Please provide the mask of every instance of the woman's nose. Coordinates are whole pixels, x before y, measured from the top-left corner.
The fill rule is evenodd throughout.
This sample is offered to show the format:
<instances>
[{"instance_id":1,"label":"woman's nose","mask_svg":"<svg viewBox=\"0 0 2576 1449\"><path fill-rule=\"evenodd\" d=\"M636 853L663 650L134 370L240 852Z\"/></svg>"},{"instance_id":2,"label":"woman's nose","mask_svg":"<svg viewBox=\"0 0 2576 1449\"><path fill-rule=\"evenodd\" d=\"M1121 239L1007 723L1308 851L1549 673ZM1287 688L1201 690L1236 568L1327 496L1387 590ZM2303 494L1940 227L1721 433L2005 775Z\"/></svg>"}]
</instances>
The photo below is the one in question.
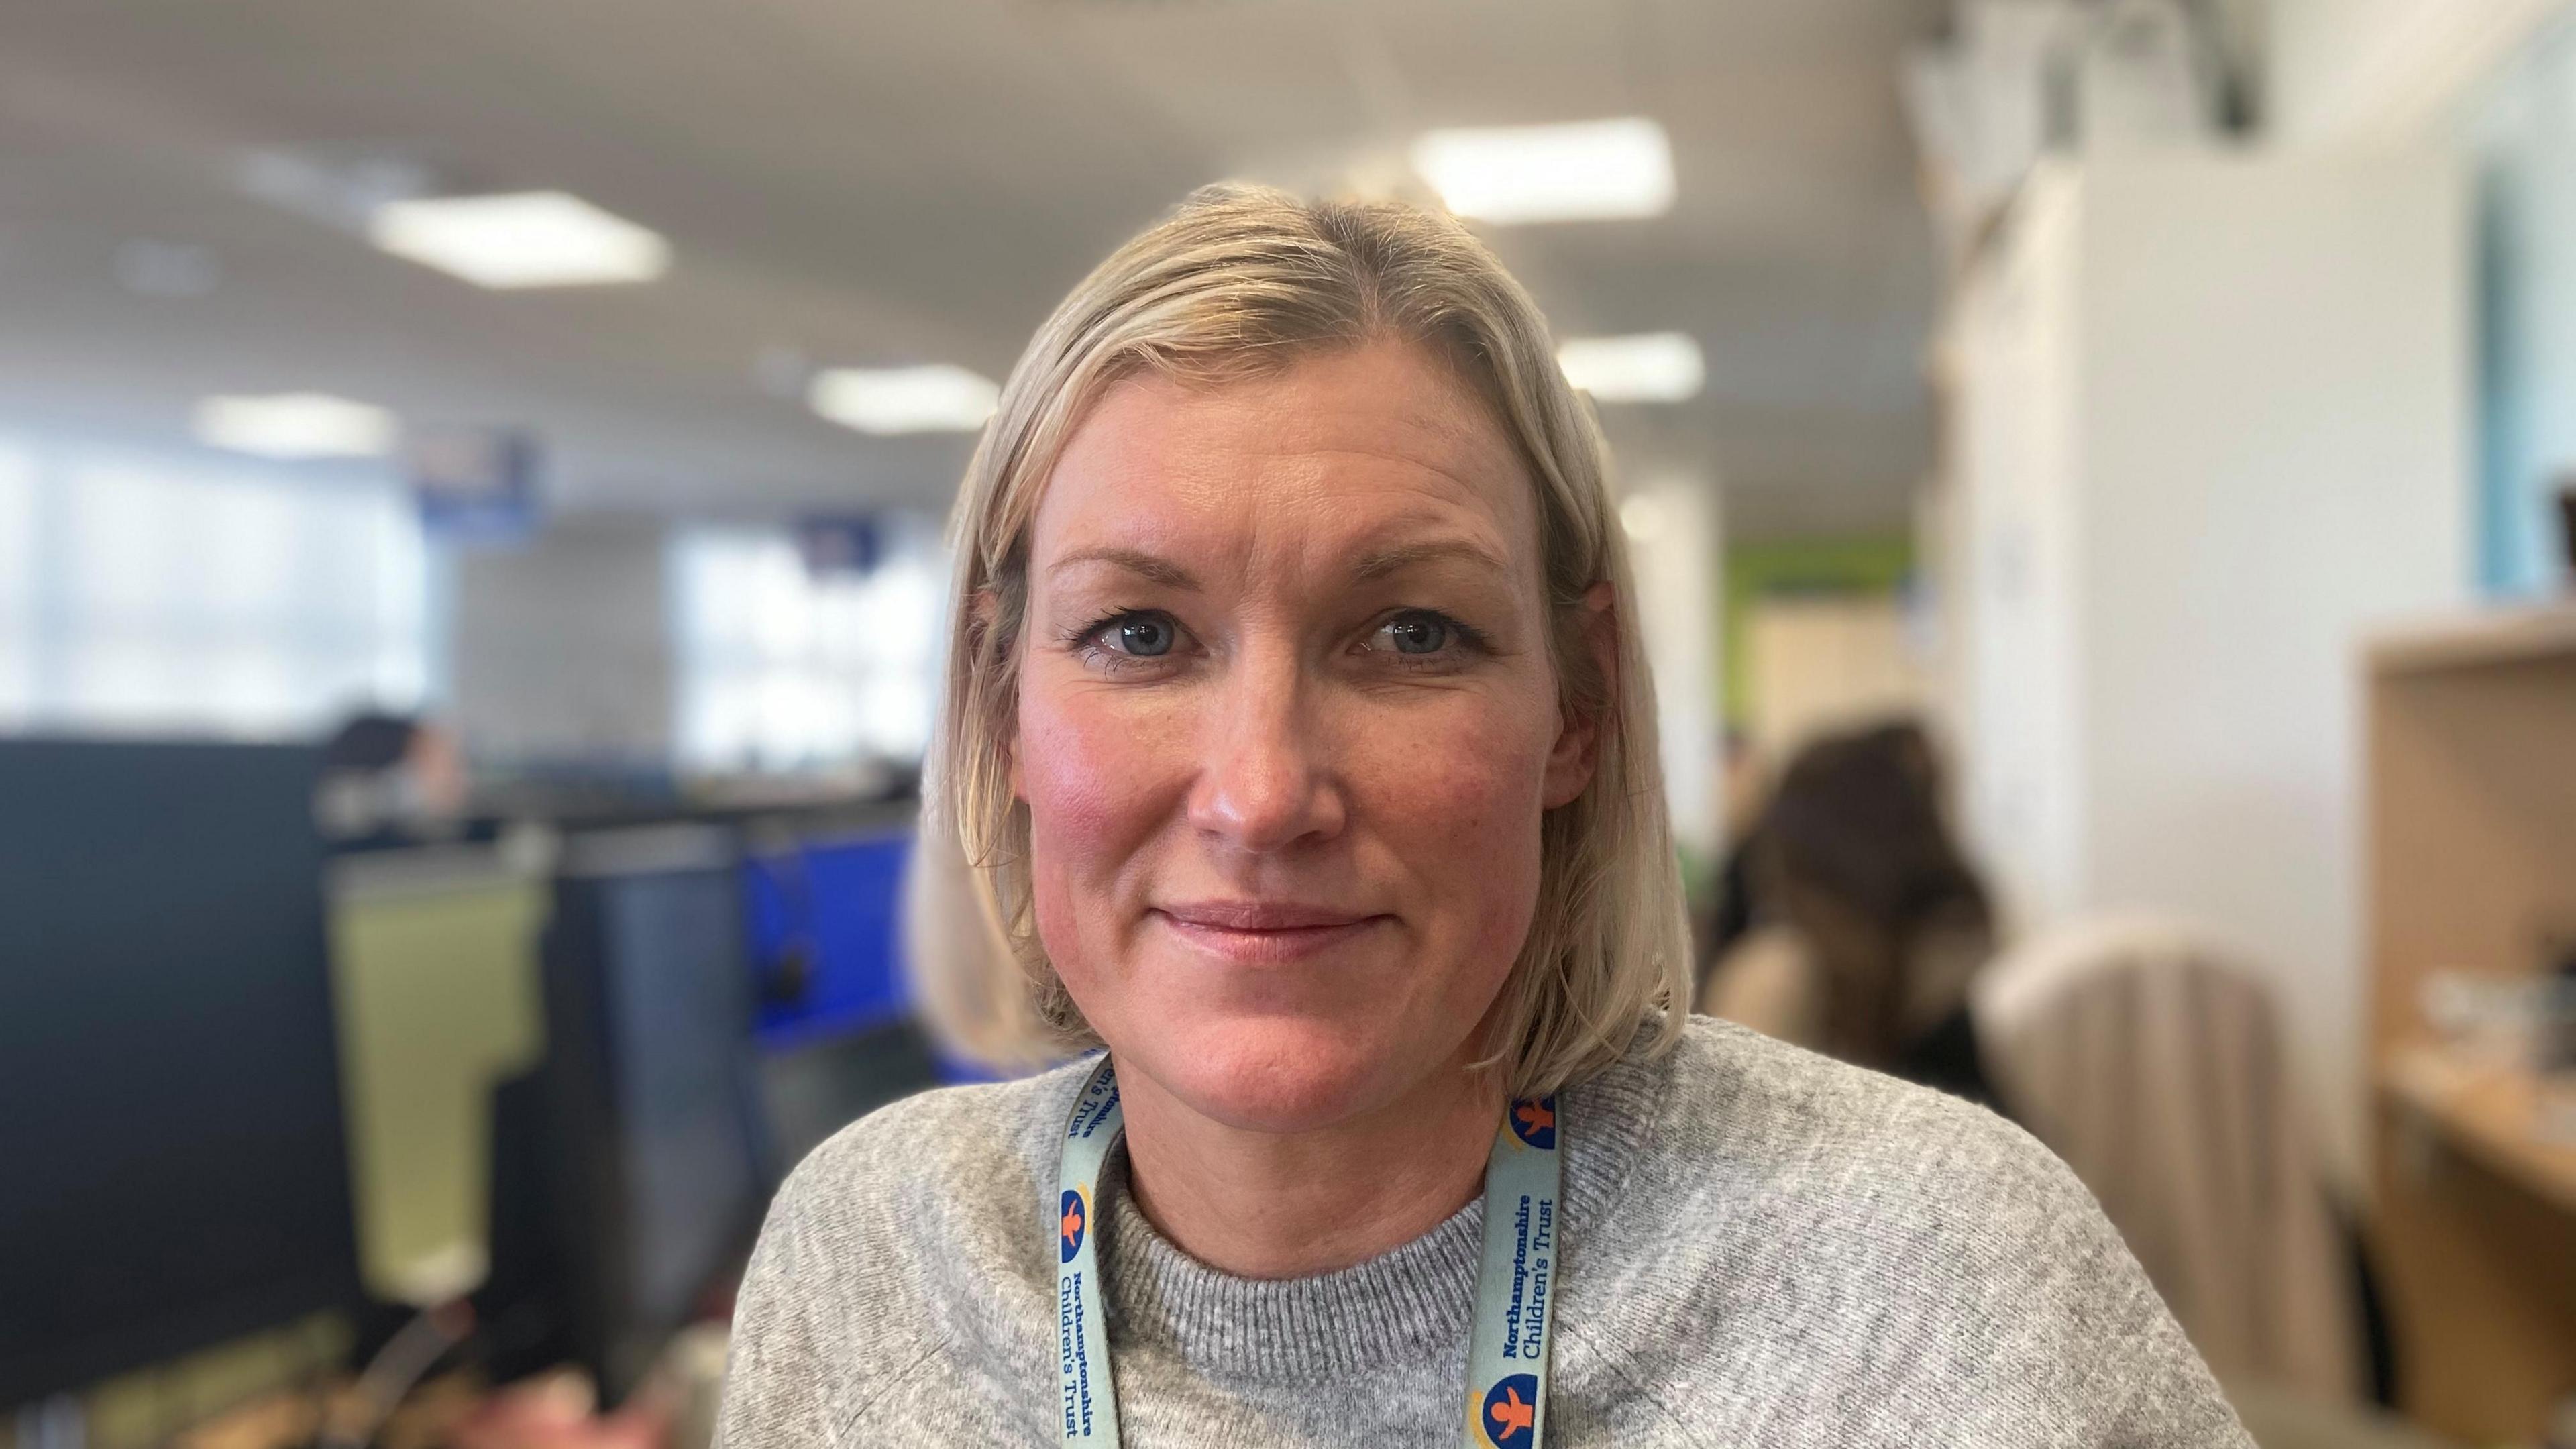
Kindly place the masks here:
<instances>
[{"instance_id":1,"label":"woman's nose","mask_svg":"<svg viewBox=\"0 0 2576 1449\"><path fill-rule=\"evenodd\" d=\"M1346 803L1314 709L1313 688L1292 658L1237 660L1218 688L1204 737L1206 754L1189 800L1190 824L1223 846L1266 854L1339 834L1346 816Z\"/></svg>"}]
</instances>

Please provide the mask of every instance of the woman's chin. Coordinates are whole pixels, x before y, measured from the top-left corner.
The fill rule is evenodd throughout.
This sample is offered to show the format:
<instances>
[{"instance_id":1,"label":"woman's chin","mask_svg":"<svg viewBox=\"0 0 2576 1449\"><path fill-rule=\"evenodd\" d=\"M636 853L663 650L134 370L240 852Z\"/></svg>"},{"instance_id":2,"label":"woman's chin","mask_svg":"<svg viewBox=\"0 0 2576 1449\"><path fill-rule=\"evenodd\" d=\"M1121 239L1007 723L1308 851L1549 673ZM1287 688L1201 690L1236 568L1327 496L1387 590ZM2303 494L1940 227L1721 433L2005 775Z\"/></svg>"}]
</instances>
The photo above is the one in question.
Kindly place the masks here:
<instances>
[{"instance_id":1,"label":"woman's chin","mask_svg":"<svg viewBox=\"0 0 2576 1449\"><path fill-rule=\"evenodd\" d=\"M1201 1115L1239 1130L1290 1133L1326 1128L1386 1105L1417 1084L1432 1067L1386 1041L1357 1031L1347 1022L1265 1020L1164 1035L1165 1048L1144 1053L1140 1064L1170 1096Z\"/></svg>"}]
</instances>

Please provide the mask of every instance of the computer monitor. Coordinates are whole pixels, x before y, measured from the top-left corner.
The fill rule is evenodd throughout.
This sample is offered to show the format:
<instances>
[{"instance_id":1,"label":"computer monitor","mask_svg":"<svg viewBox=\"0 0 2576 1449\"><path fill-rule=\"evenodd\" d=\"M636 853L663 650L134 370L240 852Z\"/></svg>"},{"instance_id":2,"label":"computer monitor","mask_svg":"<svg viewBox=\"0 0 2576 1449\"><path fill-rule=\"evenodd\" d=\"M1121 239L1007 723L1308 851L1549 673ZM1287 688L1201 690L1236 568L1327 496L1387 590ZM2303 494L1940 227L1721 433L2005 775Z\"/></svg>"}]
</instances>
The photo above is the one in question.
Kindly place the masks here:
<instances>
[{"instance_id":1,"label":"computer monitor","mask_svg":"<svg viewBox=\"0 0 2576 1449\"><path fill-rule=\"evenodd\" d=\"M776 1167L783 1171L844 1126L881 1105L940 1084L941 1070L931 1042L913 1020L904 964L904 878L914 847L910 825L875 822L864 828L831 828L791 836L749 856L743 866L745 910L759 1000L760 1076Z\"/></svg>"},{"instance_id":2,"label":"computer monitor","mask_svg":"<svg viewBox=\"0 0 2576 1449\"><path fill-rule=\"evenodd\" d=\"M0 1406L25 1402L359 1299L322 898L323 852L311 815L319 754L304 748L231 744L0 740Z\"/></svg>"},{"instance_id":3,"label":"computer monitor","mask_svg":"<svg viewBox=\"0 0 2576 1449\"><path fill-rule=\"evenodd\" d=\"M876 829L808 835L748 856L743 865L745 911L759 992L758 1039L765 1052L786 1054L822 1042L899 1026L910 1012L902 964L903 880L914 842L910 829Z\"/></svg>"},{"instance_id":4,"label":"computer monitor","mask_svg":"<svg viewBox=\"0 0 2576 1449\"><path fill-rule=\"evenodd\" d=\"M769 1149L755 1100L752 1036L753 1006L733 837L716 827L671 826L571 838L557 879L541 969L546 1022L545 1060L530 1079L503 1090L495 1133L494 1267L486 1304L501 1372L562 1358L589 1368L612 1404L643 1378L671 1334L698 1314L711 1288L745 1256L769 1197ZM513 1323L540 1322L538 1338L513 1343Z\"/></svg>"}]
</instances>

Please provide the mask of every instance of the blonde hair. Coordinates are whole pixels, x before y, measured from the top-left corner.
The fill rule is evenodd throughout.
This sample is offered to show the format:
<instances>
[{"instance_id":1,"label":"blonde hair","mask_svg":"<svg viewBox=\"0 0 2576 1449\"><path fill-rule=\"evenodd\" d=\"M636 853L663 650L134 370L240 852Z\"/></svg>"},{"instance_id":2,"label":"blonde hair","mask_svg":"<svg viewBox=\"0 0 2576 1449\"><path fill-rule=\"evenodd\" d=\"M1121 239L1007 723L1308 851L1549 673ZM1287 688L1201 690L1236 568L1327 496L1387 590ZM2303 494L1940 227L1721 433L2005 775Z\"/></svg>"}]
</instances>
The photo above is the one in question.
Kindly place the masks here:
<instances>
[{"instance_id":1,"label":"blonde hair","mask_svg":"<svg viewBox=\"0 0 2576 1449\"><path fill-rule=\"evenodd\" d=\"M1307 203L1272 189L1208 187L1101 263L1046 320L1014 368L964 479L952 524L957 554L947 685L926 779L924 874L968 862L982 921L915 922L925 1012L962 1053L998 1064L1029 1064L1097 1043L1037 939L1031 900L1028 809L1014 797L1010 767L1031 521L1062 446L1089 406L1112 383L1145 370L1195 384L1264 376L1317 352L1391 337L1445 359L1489 405L1536 485L1543 574L1563 709L1599 720L1592 778L1579 797L1543 816L1539 896L1528 936L1503 989L1486 1054L1516 1096L1545 1094L1589 1075L1630 1050L1647 1015L1661 1011L1652 1050L1668 1048L1689 1010L1690 974L1678 873L1661 786L1652 693L1623 538L1607 491L1605 453L1592 418L1563 377L1538 308L1484 246L1452 219L1396 204ZM1615 678L1603 680L1586 637L1586 592L1606 580L1614 590ZM914 895L917 906L956 905L933 884Z\"/></svg>"}]
</instances>

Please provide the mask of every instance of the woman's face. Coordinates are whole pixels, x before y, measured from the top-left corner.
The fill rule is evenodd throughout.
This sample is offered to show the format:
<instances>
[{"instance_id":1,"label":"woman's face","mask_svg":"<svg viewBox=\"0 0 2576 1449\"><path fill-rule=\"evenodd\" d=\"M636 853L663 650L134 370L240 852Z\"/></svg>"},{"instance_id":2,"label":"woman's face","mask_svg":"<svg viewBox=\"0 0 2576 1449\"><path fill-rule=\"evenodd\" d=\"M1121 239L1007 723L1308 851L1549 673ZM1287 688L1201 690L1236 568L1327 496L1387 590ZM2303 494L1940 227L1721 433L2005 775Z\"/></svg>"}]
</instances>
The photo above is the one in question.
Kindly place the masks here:
<instances>
[{"instance_id":1,"label":"woman's face","mask_svg":"<svg viewBox=\"0 0 2576 1449\"><path fill-rule=\"evenodd\" d=\"M1034 900L1041 938L1076 1003L1122 1063L1202 1115L1242 1128L1307 1131L1383 1107L1484 1047L1473 1035L1525 941L1539 880L1541 812L1576 797L1589 777L1589 736L1560 717L1531 480L1479 400L1429 356L1392 343L1315 355L1277 376L1206 388L1138 377L1108 391L1071 437L1034 519L1013 773L1031 817Z\"/></svg>"}]
</instances>

